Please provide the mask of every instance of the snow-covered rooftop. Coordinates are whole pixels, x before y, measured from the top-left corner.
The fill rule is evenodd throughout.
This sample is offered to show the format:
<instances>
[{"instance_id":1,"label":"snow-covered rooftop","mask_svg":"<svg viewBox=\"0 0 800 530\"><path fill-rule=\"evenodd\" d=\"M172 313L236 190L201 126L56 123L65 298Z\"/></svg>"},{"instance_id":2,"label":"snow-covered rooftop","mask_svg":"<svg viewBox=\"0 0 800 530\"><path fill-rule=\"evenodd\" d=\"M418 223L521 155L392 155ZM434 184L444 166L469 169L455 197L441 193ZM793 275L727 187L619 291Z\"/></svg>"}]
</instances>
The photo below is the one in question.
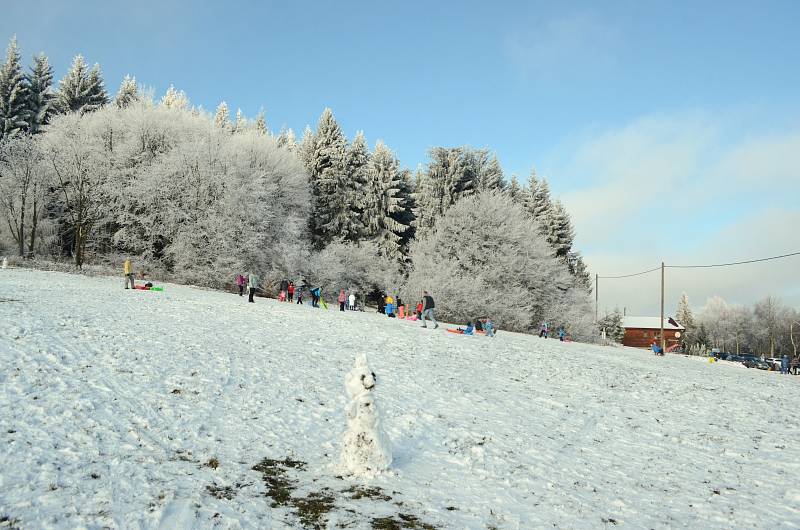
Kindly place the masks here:
<instances>
[{"instance_id":1,"label":"snow-covered rooftop","mask_svg":"<svg viewBox=\"0 0 800 530\"><path fill-rule=\"evenodd\" d=\"M661 329L660 318L658 317L636 316L625 316L623 319L623 328L630 328L653 329ZM664 329L675 330L684 330L685 328L679 325L677 326L669 322L669 319L664 319Z\"/></svg>"}]
</instances>

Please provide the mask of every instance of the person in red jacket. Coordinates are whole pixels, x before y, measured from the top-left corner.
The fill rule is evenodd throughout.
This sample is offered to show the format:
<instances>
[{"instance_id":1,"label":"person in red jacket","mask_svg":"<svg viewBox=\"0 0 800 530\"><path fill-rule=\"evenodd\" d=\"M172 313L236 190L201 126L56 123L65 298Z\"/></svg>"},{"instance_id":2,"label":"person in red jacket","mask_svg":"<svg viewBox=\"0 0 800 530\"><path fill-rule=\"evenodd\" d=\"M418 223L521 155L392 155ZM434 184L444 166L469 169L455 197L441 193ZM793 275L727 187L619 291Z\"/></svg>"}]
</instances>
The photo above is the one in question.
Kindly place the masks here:
<instances>
[{"instance_id":1,"label":"person in red jacket","mask_svg":"<svg viewBox=\"0 0 800 530\"><path fill-rule=\"evenodd\" d=\"M340 306L340 311L344 312L345 311L346 297L345 290L341 289L338 297L338 301Z\"/></svg>"},{"instance_id":2,"label":"person in red jacket","mask_svg":"<svg viewBox=\"0 0 800 530\"><path fill-rule=\"evenodd\" d=\"M293 281L290 281L288 286L287 293L288 299L287 297L288 302L292 303L293 301L294 294L295 290L295 287Z\"/></svg>"}]
</instances>

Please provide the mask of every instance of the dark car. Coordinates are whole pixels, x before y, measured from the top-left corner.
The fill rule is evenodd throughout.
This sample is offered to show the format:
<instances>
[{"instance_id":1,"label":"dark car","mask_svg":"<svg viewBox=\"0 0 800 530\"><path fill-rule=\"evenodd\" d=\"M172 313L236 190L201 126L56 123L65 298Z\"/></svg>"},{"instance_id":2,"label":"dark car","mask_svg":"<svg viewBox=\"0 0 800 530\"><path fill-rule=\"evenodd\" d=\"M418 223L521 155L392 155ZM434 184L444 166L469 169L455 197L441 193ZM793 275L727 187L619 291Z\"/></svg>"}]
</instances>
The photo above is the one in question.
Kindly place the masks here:
<instances>
[{"instance_id":1,"label":"dark car","mask_svg":"<svg viewBox=\"0 0 800 530\"><path fill-rule=\"evenodd\" d=\"M757 356L753 355L743 354L745 355L730 355L726 360L734 362L740 362L748 368L754 368L766 370L769 369L769 364Z\"/></svg>"}]
</instances>

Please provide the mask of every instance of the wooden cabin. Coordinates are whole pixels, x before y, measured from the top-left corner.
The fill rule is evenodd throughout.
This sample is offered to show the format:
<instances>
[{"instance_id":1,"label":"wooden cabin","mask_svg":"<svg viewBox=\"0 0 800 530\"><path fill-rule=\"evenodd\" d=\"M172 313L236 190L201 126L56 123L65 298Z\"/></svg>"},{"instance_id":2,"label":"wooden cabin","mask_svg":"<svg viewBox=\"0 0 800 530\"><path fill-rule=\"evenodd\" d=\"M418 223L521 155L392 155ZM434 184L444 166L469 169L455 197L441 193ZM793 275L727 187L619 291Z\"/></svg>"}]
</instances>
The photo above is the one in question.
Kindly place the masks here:
<instances>
[{"instance_id":1,"label":"wooden cabin","mask_svg":"<svg viewBox=\"0 0 800 530\"><path fill-rule=\"evenodd\" d=\"M650 348L654 340L660 344L660 335L661 325L659 317L648 317L626 316L622 318L625 331L622 345L639 348ZM681 344L685 328L678 323L673 318L664 319L665 348L669 351L671 347Z\"/></svg>"}]
</instances>

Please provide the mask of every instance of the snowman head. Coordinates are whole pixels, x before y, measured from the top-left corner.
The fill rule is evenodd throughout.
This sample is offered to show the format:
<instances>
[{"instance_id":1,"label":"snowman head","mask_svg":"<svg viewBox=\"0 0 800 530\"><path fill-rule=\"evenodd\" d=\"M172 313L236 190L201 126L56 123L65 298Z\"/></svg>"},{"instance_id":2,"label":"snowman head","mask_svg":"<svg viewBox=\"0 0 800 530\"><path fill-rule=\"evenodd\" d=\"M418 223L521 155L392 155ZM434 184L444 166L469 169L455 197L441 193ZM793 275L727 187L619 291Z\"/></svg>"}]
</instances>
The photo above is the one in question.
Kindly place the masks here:
<instances>
[{"instance_id":1,"label":"snowman head","mask_svg":"<svg viewBox=\"0 0 800 530\"><path fill-rule=\"evenodd\" d=\"M354 397L373 390L376 383L376 376L372 371L368 364L367 358L365 354L359 354L356 358L355 364L353 368L348 374L346 378L346 386L349 396Z\"/></svg>"}]
</instances>

